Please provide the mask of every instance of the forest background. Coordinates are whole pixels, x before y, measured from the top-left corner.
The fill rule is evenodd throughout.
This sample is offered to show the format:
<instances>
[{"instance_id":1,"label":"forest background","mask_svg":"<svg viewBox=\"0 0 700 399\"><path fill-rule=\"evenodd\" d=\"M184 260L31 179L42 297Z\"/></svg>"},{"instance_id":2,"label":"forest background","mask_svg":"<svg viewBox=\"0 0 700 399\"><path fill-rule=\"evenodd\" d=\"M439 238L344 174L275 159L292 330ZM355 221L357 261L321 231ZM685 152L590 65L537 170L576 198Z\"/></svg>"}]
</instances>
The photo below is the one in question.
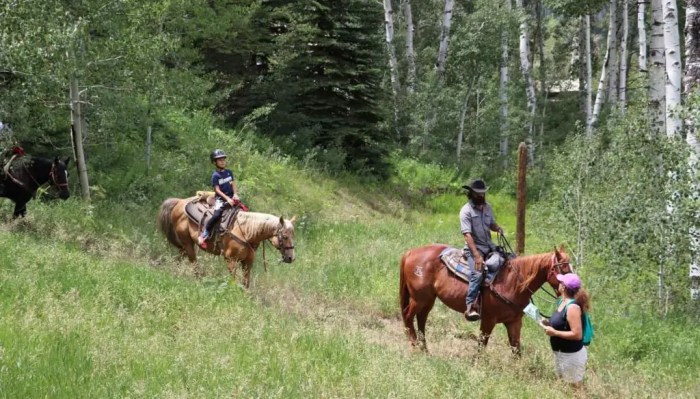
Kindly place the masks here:
<instances>
[{"instance_id":1,"label":"forest background","mask_svg":"<svg viewBox=\"0 0 700 399\"><path fill-rule=\"evenodd\" d=\"M697 180L698 59L698 2L601 0L403 1L186 1L8 0L0 4L0 115L3 131L32 154L72 156L77 168L70 178L73 197L64 203L31 201L27 219L10 221L11 203L3 201L0 352L0 397L214 396L317 397L456 396L556 396L561 391L552 375L546 340L536 326L525 326L523 359L513 364L502 336L480 357L468 336L477 329L440 305L428 323L431 355L412 354L399 326L396 292L399 255L408 248L435 241L461 246L456 218L463 201L460 185L480 176L491 185L490 198L511 239L514 233L515 153L521 140L529 145L527 253L544 252L564 242L593 297L597 337L593 346L588 385L591 396L698 396L699 203ZM156 232L153 221L159 204L169 196L185 197L207 186L210 150L219 147L227 151L244 200L255 210L289 216L299 214L297 261L290 266L255 267L257 283L245 294L227 276L220 259L203 257L206 278L197 281Z\"/></svg>"}]
</instances>

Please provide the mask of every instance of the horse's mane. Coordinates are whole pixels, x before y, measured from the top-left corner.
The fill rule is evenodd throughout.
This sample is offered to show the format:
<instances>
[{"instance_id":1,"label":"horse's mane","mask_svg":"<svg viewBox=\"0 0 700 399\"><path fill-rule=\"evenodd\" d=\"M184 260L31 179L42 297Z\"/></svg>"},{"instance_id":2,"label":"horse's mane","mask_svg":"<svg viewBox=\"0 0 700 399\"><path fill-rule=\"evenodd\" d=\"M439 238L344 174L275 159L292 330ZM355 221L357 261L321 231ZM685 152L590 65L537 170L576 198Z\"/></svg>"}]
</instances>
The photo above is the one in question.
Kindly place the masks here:
<instances>
[{"instance_id":1,"label":"horse's mane","mask_svg":"<svg viewBox=\"0 0 700 399\"><path fill-rule=\"evenodd\" d=\"M239 212L237 217L244 234L248 237L255 235L263 231L276 229L279 225L279 217L269 214L254 212Z\"/></svg>"},{"instance_id":2,"label":"horse's mane","mask_svg":"<svg viewBox=\"0 0 700 399\"><path fill-rule=\"evenodd\" d=\"M523 281L519 281L518 290L523 292L532 282L537 276L540 270L540 265L544 262L550 262L554 253L550 252L548 253L536 254L527 256L517 257L511 261L511 265L519 270L523 277Z\"/></svg>"}]
</instances>

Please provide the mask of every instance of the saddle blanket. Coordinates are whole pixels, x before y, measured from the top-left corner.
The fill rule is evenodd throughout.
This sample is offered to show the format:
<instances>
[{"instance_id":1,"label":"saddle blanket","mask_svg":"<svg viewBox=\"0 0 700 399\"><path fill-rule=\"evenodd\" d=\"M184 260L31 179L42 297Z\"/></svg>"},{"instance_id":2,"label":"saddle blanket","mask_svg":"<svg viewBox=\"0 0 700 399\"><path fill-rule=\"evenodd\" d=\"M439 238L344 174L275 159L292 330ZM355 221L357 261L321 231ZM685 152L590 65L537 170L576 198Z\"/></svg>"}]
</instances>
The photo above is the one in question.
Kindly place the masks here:
<instances>
[{"instance_id":1,"label":"saddle blanket","mask_svg":"<svg viewBox=\"0 0 700 399\"><path fill-rule=\"evenodd\" d=\"M465 262L467 261L463 257L463 250L451 247L447 247L441 252L439 256L442 261L450 271L451 271L458 277L468 283L469 281L469 267Z\"/></svg>"},{"instance_id":2,"label":"saddle blanket","mask_svg":"<svg viewBox=\"0 0 700 399\"><path fill-rule=\"evenodd\" d=\"M441 252L439 256L441 260L446 266L451 271L459 278L468 283L470 274L469 267L466 260L463 256L463 250L451 247L447 247ZM488 271L486 278L482 280L482 285L487 285L494 281L503 262L503 258L496 254L491 254L486 262L487 271Z\"/></svg>"}]
</instances>

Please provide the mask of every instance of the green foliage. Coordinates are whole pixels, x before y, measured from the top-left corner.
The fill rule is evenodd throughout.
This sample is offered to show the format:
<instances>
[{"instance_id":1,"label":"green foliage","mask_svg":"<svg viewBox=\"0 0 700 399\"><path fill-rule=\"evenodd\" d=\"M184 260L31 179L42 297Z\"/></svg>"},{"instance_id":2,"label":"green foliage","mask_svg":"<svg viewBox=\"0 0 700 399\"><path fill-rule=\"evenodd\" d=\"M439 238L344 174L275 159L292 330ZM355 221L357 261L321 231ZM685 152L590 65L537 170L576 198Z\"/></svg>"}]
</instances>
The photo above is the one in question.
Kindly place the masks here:
<instances>
[{"instance_id":1,"label":"green foliage","mask_svg":"<svg viewBox=\"0 0 700 399\"><path fill-rule=\"evenodd\" d=\"M604 291L610 290L632 296L650 311L658 309L658 271L663 271L664 292L669 294L671 310L686 310L688 250L687 235L691 219L683 216L688 210L682 202L670 199L688 196L688 178L684 173L687 156L682 146L650 135L651 128L641 109L631 109L625 119L614 116L598 131L594 140L582 137L569 141L561 153L551 158L546 167L544 191L535 216L541 222L536 226L537 234L555 240L562 239L574 248L581 270L593 286ZM670 214L666 208L668 200L675 202L676 211ZM670 181L665 171L675 171L678 180Z\"/></svg>"}]
</instances>

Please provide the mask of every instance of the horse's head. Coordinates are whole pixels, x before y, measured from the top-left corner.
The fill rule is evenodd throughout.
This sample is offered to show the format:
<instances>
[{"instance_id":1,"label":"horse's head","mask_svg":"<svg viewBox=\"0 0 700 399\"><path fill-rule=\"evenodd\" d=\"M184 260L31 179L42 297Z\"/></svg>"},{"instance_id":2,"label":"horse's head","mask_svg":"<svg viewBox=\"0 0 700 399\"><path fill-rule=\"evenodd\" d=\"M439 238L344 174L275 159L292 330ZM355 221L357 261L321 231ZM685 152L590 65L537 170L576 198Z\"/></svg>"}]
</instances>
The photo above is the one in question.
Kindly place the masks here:
<instances>
[{"instance_id":1,"label":"horse's head","mask_svg":"<svg viewBox=\"0 0 700 399\"><path fill-rule=\"evenodd\" d=\"M280 223L274 236L270 240L275 248L279 250L282 256L282 260L286 263L290 263L294 261L295 257L294 246L294 224L296 220L296 215L289 220L285 220L281 216L279 221Z\"/></svg>"},{"instance_id":2,"label":"horse's head","mask_svg":"<svg viewBox=\"0 0 700 399\"><path fill-rule=\"evenodd\" d=\"M49 175L49 182L50 186L56 188L59 192L58 197L64 200L68 199L70 195L68 185L68 175L67 166L71 158L66 158L65 161L61 160L57 157L53 161Z\"/></svg>"},{"instance_id":3,"label":"horse's head","mask_svg":"<svg viewBox=\"0 0 700 399\"><path fill-rule=\"evenodd\" d=\"M551 265L547 277L547 281L557 292L560 284L556 277L559 274L563 274L572 273L573 269L571 265L571 261L569 255L567 254L563 245L561 245L558 250L555 247L552 257Z\"/></svg>"}]
</instances>

